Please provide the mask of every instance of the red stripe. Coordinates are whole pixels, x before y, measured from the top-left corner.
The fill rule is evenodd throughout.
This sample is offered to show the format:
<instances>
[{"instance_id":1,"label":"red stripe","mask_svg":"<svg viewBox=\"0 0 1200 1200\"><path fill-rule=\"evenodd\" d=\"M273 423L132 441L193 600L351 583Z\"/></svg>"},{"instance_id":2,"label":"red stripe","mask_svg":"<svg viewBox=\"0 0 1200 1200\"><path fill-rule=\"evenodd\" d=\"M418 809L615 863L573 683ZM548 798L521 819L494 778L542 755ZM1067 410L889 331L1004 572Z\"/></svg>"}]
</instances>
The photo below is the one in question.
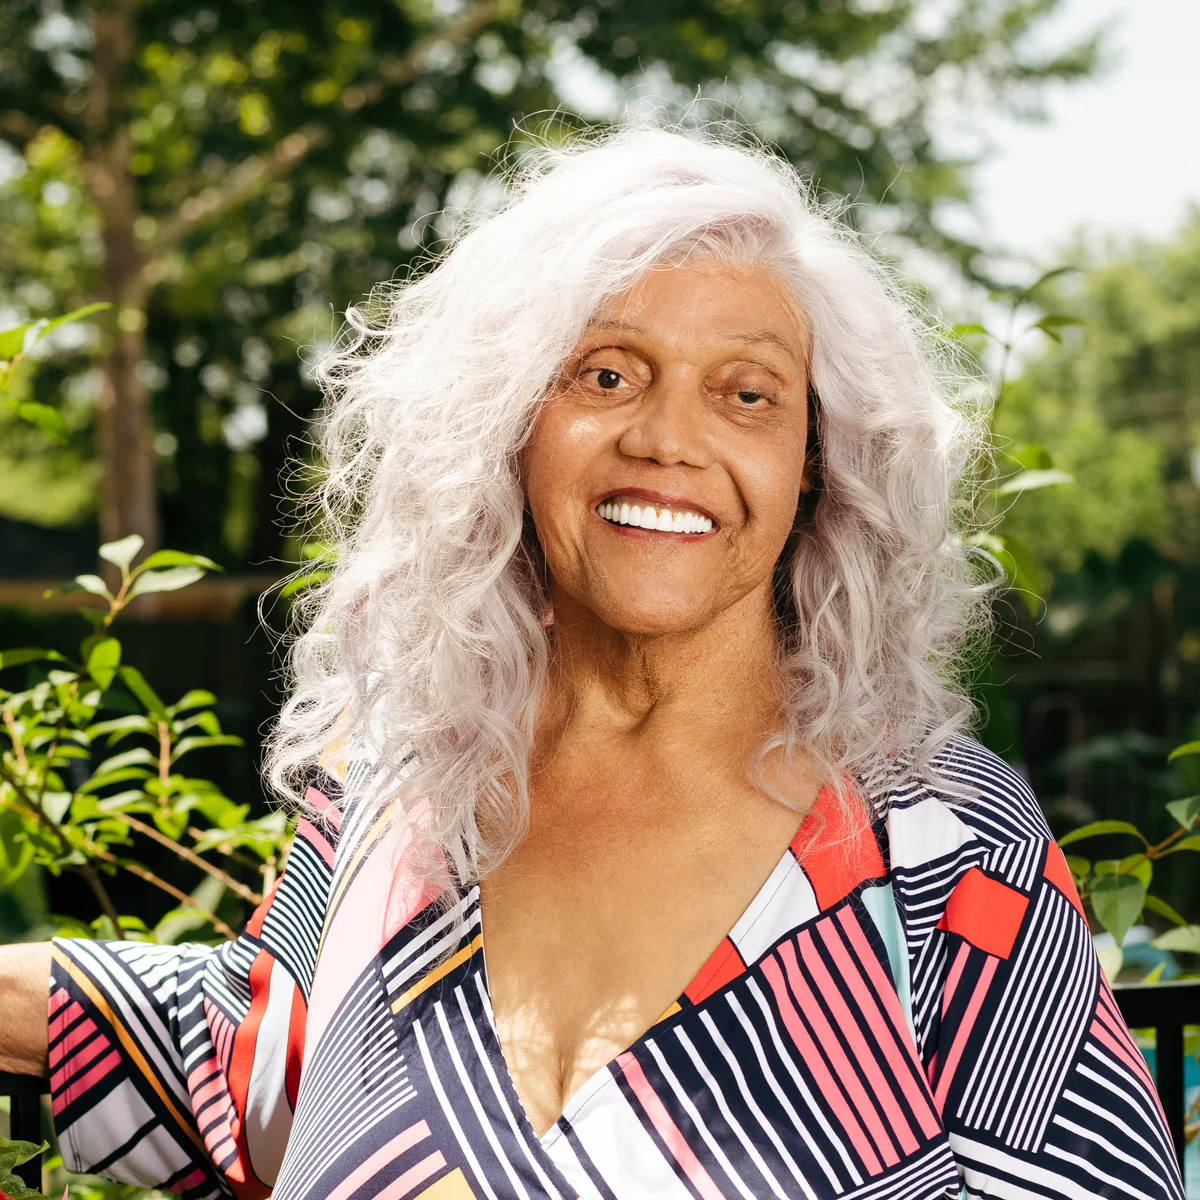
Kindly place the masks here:
<instances>
[{"instance_id":1,"label":"red stripe","mask_svg":"<svg viewBox=\"0 0 1200 1200\"><path fill-rule=\"evenodd\" d=\"M68 1087L54 1097L53 1110L56 1115L108 1075L120 1062L120 1054L114 1048L108 1055L84 1074L70 1083Z\"/></svg>"},{"instance_id":2,"label":"red stripe","mask_svg":"<svg viewBox=\"0 0 1200 1200\"><path fill-rule=\"evenodd\" d=\"M955 1033L954 1039L938 1082L935 1098L938 1111L944 1113L945 1103L949 1088L971 1032L997 967L999 960L993 956L989 956L977 982L963 1019Z\"/></svg>"},{"instance_id":3,"label":"red stripe","mask_svg":"<svg viewBox=\"0 0 1200 1200\"><path fill-rule=\"evenodd\" d=\"M912 1110L922 1135L927 1138L935 1137L941 1129L923 1078L910 1031L901 1013L891 1012L886 1015L864 977L870 977L878 994L884 997L884 1009L888 1009L887 998L895 998L895 989L886 978L857 921L848 909L838 915L844 928L856 932L861 943L857 959L852 959L836 929L831 923L821 921L819 929L834 961L851 987L878 1044L882 1049L894 1079ZM902 1117L905 1131L910 1128L906 1117Z\"/></svg>"},{"instance_id":4,"label":"red stripe","mask_svg":"<svg viewBox=\"0 0 1200 1200\"><path fill-rule=\"evenodd\" d=\"M792 1002L776 957L772 956L763 961L762 970L772 988L780 1016L805 1065L812 1074L822 1099L829 1104L840 1124L846 1132L870 1175L880 1174L883 1167L851 1106Z\"/></svg>"},{"instance_id":5,"label":"red stripe","mask_svg":"<svg viewBox=\"0 0 1200 1200\"><path fill-rule=\"evenodd\" d=\"M663 1141L703 1200L724 1200L723 1195L693 1151L653 1088L636 1059L631 1053L625 1052L616 1058L632 1090Z\"/></svg>"},{"instance_id":6,"label":"red stripe","mask_svg":"<svg viewBox=\"0 0 1200 1200\"><path fill-rule=\"evenodd\" d=\"M50 1075L51 1092L58 1092L66 1081L99 1055L111 1048L111 1043L105 1037L95 1037L91 1043L62 1063L61 1067Z\"/></svg>"},{"instance_id":7,"label":"red stripe","mask_svg":"<svg viewBox=\"0 0 1200 1200\"><path fill-rule=\"evenodd\" d=\"M881 1118L880 1112L860 1080L852 1062L843 1049L841 1043L820 1006L819 1000L802 975L793 942L785 942L777 952L784 964L791 989L816 1036L817 1043L823 1048L835 1073L842 1082L881 1154L884 1163L889 1166L897 1164L900 1158Z\"/></svg>"}]
</instances>

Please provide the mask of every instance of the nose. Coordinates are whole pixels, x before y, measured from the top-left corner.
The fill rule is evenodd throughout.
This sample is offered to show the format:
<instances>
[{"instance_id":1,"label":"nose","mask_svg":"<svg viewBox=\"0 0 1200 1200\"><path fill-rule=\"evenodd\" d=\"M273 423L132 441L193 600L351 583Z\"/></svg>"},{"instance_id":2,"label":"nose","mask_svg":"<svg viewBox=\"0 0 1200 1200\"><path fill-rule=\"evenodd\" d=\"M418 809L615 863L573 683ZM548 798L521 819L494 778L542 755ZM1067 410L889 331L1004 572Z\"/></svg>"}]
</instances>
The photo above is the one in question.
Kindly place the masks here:
<instances>
[{"instance_id":1,"label":"nose","mask_svg":"<svg viewBox=\"0 0 1200 1200\"><path fill-rule=\"evenodd\" d=\"M631 457L651 460L665 466L674 465L706 466L709 460L705 419L707 404L701 381L690 370L680 369L665 373L651 385L635 408L630 421L617 444L621 452Z\"/></svg>"}]
</instances>

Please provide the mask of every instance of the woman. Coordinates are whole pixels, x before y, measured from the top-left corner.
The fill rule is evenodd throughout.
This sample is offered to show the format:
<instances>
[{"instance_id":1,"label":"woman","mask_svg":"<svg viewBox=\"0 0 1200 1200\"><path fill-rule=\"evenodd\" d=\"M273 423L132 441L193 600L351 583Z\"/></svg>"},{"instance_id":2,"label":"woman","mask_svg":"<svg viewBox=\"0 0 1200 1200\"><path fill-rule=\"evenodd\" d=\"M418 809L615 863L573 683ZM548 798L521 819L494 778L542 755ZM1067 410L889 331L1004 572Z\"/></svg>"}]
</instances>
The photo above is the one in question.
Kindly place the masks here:
<instances>
[{"instance_id":1,"label":"woman","mask_svg":"<svg viewBox=\"0 0 1200 1200\"><path fill-rule=\"evenodd\" d=\"M50 1063L58 1132L67 1165L195 1196L314 1198L606 1197L1182 1197L1175 1161L1148 1075L1099 970L1068 869L1022 779L961 733L970 707L952 686L964 638L985 603L951 526L951 497L974 434L949 401L925 332L854 238L818 209L788 167L760 153L663 131L545 155L432 271L389 294L386 320L328 358L322 515L342 554L293 651L295 687L271 745L270 778L286 794L304 778L305 815L283 880L238 941L217 949L67 941L7 955L9 1065ZM40 1015L51 972L49 1039Z\"/></svg>"}]
</instances>

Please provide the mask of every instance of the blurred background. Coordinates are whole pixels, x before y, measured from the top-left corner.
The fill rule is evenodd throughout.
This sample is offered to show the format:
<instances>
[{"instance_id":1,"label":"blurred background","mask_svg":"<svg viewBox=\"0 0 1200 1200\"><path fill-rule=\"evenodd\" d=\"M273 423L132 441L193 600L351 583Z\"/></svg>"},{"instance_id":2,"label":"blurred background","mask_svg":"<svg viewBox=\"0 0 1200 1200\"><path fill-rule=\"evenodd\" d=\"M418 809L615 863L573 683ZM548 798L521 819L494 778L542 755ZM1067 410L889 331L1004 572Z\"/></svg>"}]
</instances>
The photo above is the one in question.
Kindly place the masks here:
<instances>
[{"instance_id":1,"label":"blurred background","mask_svg":"<svg viewBox=\"0 0 1200 1200\"><path fill-rule=\"evenodd\" d=\"M975 682L988 716L980 736L1029 775L1057 829L1098 818L1129 818L1162 835L1162 801L1179 792L1164 753L1194 733L1200 695L1200 82L1190 57L1200 40L1200 7L1191 0L550 0L109 0L7 0L0 8L0 330L102 300L112 307L42 338L0 409L0 646L75 644L74 597L43 598L49 585L98 568L97 545L137 532L149 543L209 556L225 569L184 591L140 600L125 625L126 651L164 695L210 688L225 728L246 738L245 748L213 758L210 771L233 796L261 805L256 735L280 701L272 638L255 616L258 597L302 558L288 519L304 482L305 428L320 399L305 364L336 333L344 307L438 248L495 169L533 143L635 114L744 124L801 166L946 322L989 328L961 338L1003 400L995 421L1002 446L1035 446L1074 481L1030 492L1003 520L1023 588L998 603L1002 635ZM28 936L49 913L88 907L77 880L27 874L0 894L0 937ZM1166 894L1181 911L1196 911L1200 880L1165 863ZM124 905L162 905L124 877ZM1057 267L1070 267L1025 301L1020 289ZM16 412L21 403L54 410L33 423ZM274 603L267 624L281 628L283 602Z\"/></svg>"}]
</instances>

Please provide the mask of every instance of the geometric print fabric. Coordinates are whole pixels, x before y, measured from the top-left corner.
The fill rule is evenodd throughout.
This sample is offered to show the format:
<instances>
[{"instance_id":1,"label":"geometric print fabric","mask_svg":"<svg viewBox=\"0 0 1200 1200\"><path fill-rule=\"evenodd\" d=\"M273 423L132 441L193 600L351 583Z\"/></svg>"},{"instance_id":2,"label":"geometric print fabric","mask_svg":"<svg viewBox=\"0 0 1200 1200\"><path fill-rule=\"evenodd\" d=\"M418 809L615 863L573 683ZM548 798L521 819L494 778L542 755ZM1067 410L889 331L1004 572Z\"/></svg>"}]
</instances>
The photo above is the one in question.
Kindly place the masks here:
<instances>
[{"instance_id":1,"label":"geometric print fabric","mask_svg":"<svg viewBox=\"0 0 1200 1200\"><path fill-rule=\"evenodd\" d=\"M585 1083L543 1138L533 1134L507 1073L489 1004L477 888L449 903L404 872L405 837L392 823L340 810L337 781L318 775L308 795L322 819L301 822L288 870L237 941L217 948L57 941L50 1004L51 1079L56 1126L68 1167L198 1198L226 1195L302 1200L641 1200L648 1197L838 1200L912 1200L984 1195L1029 1200L1106 1196L1182 1200L1182 1186L1151 1081L1100 972L1067 868L1024 781L972 740L953 738L919 780L895 757L858 784L865 817L850 823L830 790L738 922L656 1024Z\"/></svg>"}]
</instances>

